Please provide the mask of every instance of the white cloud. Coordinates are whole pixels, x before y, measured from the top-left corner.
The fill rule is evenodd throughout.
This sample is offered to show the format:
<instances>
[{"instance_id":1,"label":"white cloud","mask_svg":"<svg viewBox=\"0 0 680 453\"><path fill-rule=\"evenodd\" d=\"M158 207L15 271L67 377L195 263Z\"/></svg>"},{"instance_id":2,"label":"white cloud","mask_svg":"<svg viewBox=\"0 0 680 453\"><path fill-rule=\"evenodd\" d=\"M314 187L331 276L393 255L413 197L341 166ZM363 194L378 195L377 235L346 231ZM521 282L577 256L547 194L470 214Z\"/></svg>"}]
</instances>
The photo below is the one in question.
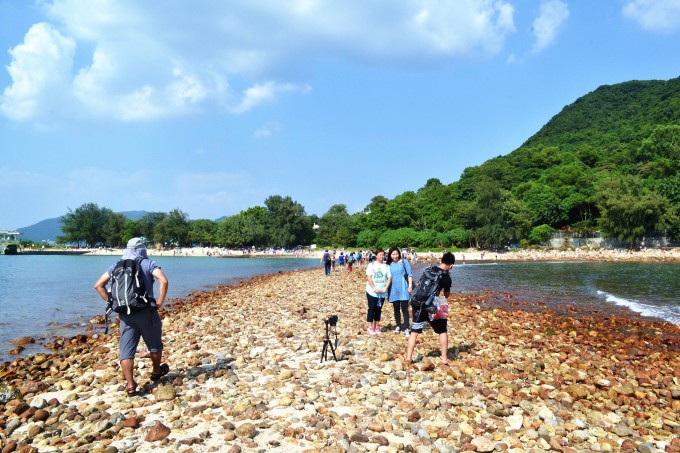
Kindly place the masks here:
<instances>
[{"instance_id":1,"label":"white cloud","mask_svg":"<svg viewBox=\"0 0 680 453\"><path fill-rule=\"evenodd\" d=\"M356 63L387 64L420 68L423 64L444 62L467 56L493 56L501 51L508 35L515 32L512 4L505 0L459 0L452 2L437 0L407 0L398 3L388 0L338 2L331 0L298 0L291 2L272 2L268 0L204 0L199 2L119 0L45 0L40 3L49 23L37 24L27 33L23 43L11 49L12 60L9 67L12 84L5 89L1 107L5 116L18 121L36 120L44 111L56 118L89 117L113 118L124 121L136 121L187 115L214 109L238 115L277 100L282 94L309 93L309 85L286 79L308 60L319 58L337 58Z\"/></svg>"},{"instance_id":2,"label":"white cloud","mask_svg":"<svg viewBox=\"0 0 680 453\"><path fill-rule=\"evenodd\" d=\"M664 32L671 32L680 28L680 0L633 0L627 2L624 6L622 12L625 17L636 22L643 28L651 31Z\"/></svg>"},{"instance_id":3,"label":"white cloud","mask_svg":"<svg viewBox=\"0 0 680 453\"><path fill-rule=\"evenodd\" d=\"M25 36L23 43L18 45L9 51L12 61L7 69L13 81L12 85L5 88L0 106L2 113L14 120L38 119L42 115L41 111L46 108L54 108L64 104L68 105L69 89L75 44L73 39L65 37L48 24L40 23L32 26Z\"/></svg>"},{"instance_id":4,"label":"white cloud","mask_svg":"<svg viewBox=\"0 0 680 453\"><path fill-rule=\"evenodd\" d=\"M539 52L552 45L568 17L569 13L568 4L559 0L549 0L541 3L539 16L534 20L532 30L534 34L535 40L532 50L535 53Z\"/></svg>"},{"instance_id":5,"label":"white cloud","mask_svg":"<svg viewBox=\"0 0 680 453\"><path fill-rule=\"evenodd\" d=\"M278 133L283 130L283 126L279 123L275 122L271 122L266 124L259 128L254 132L254 138L266 138Z\"/></svg>"}]
</instances>

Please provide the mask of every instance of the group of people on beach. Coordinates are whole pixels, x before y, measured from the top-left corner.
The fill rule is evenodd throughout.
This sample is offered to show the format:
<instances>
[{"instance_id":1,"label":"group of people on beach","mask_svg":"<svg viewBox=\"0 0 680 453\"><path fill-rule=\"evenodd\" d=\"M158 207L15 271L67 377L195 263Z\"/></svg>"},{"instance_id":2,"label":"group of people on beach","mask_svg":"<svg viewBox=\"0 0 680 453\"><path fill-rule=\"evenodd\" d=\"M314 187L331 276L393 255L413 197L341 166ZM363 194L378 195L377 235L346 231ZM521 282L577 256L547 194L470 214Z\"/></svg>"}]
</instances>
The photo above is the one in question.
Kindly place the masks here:
<instances>
[{"instance_id":1,"label":"group of people on beach","mask_svg":"<svg viewBox=\"0 0 680 453\"><path fill-rule=\"evenodd\" d=\"M408 337L405 361L407 365L411 364L414 350L418 335L423 332L425 325L429 324L438 336L441 352L441 358L443 365L448 363L447 351L448 347L447 319L431 319L428 313L422 306L412 308L412 323L409 327L409 306L412 293L414 289L414 283L412 267L400 249L392 246L387 253L387 261L385 262L385 253L381 248L374 251L366 269L366 294L368 307L367 311L366 326L368 335L382 335L380 324L382 316L382 307L386 301L392 304L396 327L394 332L401 333ZM449 296L452 283L449 273L455 262L455 256L451 253L446 251L442 256L438 264L427 268L431 273L437 275L437 287L430 290L437 295L443 291L445 297Z\"/></svg>"},{"instance_id":2,"label":"group of people on beach","mask_svg":"<svg viewBox=\"0 0 680 453\"><path fill-rule=\"evenodd\" d=\"M162 324L158 311L164 304L168 288L168 280L160 266L148 258L146 244L142 238L131 238L121 259L109 267L94 284L94 288L109 307L120 298L120 294L112 294L121 265L131 266L142 281L139 285L140 291L129 296L143 299L147 304L141 308L118 311L120 322L119 353L121 370L126 382L126 391L129 396L137 395L137 383L134 378L134 360L139 340L143 339L149 350L152 365L151 380L156 381L169 372L169 366L162 362L163 345L162 336ZM409 319L409 300L414 288L413 270L408 260L399 248L393 246L388 252L386 263L384 250L350 252L346 256L343 251L335 260L335 254L326 250L321 260L324 266L325 275L331 275L336 263L350 273L354 264L361 268L366 263L367 330L367 335L382 335L380 324L384 302L392 303L396 325L395 331L408 337L406 363L410 365L417 338L427 322L439 337L442 363L448 363L447 352L448 346L447 319L431 319L423 308L414 308ZM452 284L449 272L455 262L454 254L448 252L443 254L438 264L427 269L442 274L434 291L437 295L442 291L447 298ZM159 281L159 296L154 296L154 281Z\"/></svg>"},{"instance_id":3,"label":"group of people on beach","mask_svg":"<svg viewBox=\"0 0 680 453\"><path fill-rule=\"evenodd\" d=\"M368 262L371 258L370 252L364 252L362 249L356 252L352 251L346 254L342 250L336 258L336 250L330 251L326 248L322 255L321 263L324 267L325 276L330 276L334 272L344 269L348 272L352 272L353 266L362 267L365 259ZM336 263L338 267L336 268Z\"/></svg>"}]
</instances>

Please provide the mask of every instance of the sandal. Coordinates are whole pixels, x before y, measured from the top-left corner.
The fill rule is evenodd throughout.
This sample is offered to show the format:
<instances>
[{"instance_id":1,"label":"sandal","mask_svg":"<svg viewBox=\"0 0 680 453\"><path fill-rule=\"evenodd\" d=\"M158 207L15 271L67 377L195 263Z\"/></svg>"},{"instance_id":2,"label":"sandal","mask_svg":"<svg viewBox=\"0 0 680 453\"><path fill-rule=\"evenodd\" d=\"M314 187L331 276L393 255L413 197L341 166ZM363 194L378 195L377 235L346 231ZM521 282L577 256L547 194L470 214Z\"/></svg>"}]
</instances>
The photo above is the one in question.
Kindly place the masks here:
<instances>
[{"instance_id":1,"label":"sandal","mask_svg":"<svg viewBox=\"0 0 680 453\"><path fill-rule=\"evenodd\" d=\"M125 391L129 397L133 397L137 395L137 387L135 382L134 385L131 387L126 387Z\"/></svg>"},{"instance_id":2,"label":"sandal","mask_svg":"<svg viewBox=\"0 0 680 453\"><path fill-rule=\"evenodd\" d=\"M169 365L166 363L164 363L160 365L160 372L158 373L151 373L150 378L151 381L157 381L163 376L164 376L169 373Z\"/></svg>"}]
</instances>

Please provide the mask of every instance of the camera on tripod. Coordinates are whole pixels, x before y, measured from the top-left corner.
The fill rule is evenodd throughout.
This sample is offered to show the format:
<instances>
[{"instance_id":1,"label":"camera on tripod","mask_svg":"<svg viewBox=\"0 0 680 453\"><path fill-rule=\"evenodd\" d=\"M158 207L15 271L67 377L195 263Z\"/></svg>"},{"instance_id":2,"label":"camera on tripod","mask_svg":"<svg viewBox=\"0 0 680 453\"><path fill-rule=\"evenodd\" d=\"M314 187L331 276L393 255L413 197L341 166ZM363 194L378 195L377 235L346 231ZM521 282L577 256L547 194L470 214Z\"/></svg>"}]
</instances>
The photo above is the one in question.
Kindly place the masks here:
<instances>
[{"instance_id":1,"label":"camera on tripod","mask_svg":"<svg viewBox=\"0 0 680 453\"><path fill-rule=\"evenodd\" d=\"M337 328L338 316L333 314L324 320L325 324L325 335L324 342L322 350L321 358L321 362L327 359L328 349L330 349L334 359L337 361L337 359L335 351L339 344ZM330 335L331 333L335 336L334 341L331 340Z\"/></svg>"}]
</instances>

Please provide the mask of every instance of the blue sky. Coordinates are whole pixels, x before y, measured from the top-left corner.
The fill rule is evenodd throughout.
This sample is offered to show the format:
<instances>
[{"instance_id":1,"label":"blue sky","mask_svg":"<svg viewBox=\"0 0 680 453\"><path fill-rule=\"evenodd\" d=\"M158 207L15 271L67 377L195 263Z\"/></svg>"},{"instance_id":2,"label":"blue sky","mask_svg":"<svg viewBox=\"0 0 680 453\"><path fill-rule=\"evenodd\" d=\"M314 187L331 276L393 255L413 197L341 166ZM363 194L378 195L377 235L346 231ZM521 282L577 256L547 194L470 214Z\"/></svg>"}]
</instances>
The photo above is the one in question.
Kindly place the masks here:
<instances>
[{"instance_id":1,"label":"blue sky","mask_svg":"<svg viewBox=\"0 0 680 453\"><path fill-rule=\"evenodd\" d=\"M291 196L311 214L323 215L333 204L345 204L351 213L362 210L375 195L391 198L407 190L417 190L433 177L447 184L458 180L464 169L515 150L565 106L600 86L632 80L669 79L680 76L680 0L367 0L293 0L285 2L262 0L40 0L0 0L0 228L22 228L90 202L118 211L139 210L167 212L178 207L194 219L232 215L263 202L269 195Z\"/></svg>"}]
</instances>

